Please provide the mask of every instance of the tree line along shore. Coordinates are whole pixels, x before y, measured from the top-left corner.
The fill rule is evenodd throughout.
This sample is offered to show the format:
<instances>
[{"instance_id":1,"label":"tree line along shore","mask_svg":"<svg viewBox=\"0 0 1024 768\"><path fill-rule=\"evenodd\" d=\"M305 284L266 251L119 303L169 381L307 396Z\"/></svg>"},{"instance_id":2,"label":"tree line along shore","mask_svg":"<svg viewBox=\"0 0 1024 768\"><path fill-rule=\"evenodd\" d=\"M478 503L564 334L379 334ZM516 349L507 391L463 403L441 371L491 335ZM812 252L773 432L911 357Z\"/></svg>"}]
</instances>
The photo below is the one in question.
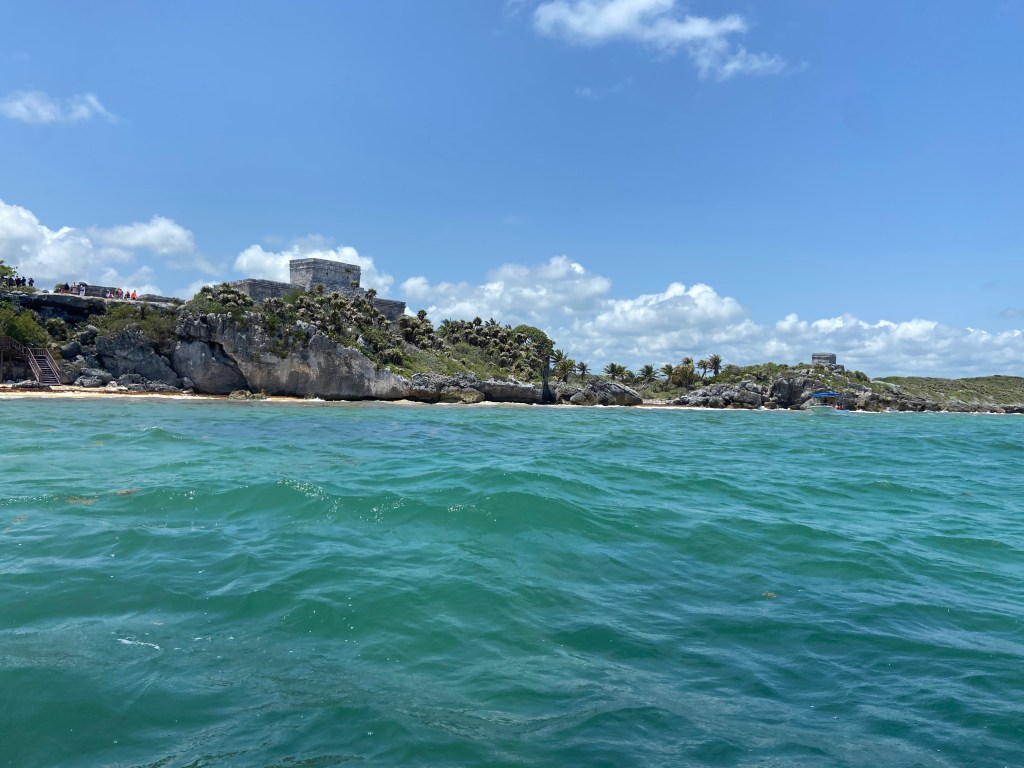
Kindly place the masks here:
<instances>
[{"instance_id":1,"label":"tree line along shore","mask_svg":"<svg viewBox=\"0 0 1024 768\"><path fill-rule=\"evenodd\" d=\"M507 402L621 405L656 404L728 408L803 408L812 402L815 392L836 391L856 410L928 410L1024 412L1024 378L1000 376L960 379L893 377L872 380L862 372L802 364L727 365L718 354L682 358L678 364L644 365L634 371L612 362L599 371L565 354L543 330L527 325L509 326L492 319L445 319L436 326L423 310L390 322L374 306L372 289L362 296L346 296L322 290L297 291L259 303L227 284L204 288L189 301L121 301L44 292L27 285L0 289L0 334L27 349L48 349L62 384L107 391L184 392L224 395L234 392L330 399L418 400L424 402ZM8 350L0 377L7 386L39 387L28 362Z\"/></svg>"}]
</instances>

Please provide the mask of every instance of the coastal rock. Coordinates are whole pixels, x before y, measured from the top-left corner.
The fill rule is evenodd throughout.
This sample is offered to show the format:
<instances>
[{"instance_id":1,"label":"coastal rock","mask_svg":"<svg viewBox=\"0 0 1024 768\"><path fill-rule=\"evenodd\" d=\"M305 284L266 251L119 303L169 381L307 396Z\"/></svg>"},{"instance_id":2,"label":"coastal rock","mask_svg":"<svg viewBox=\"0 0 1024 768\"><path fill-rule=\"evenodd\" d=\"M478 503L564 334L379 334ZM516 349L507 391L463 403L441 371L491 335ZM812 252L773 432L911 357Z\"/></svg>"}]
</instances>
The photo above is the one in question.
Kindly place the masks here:
<instances>
[{"instance_id":1,"label":"coastal rock","mask_svg":"<svg viewBox=\"0 0 1024 768\"><path fill-rule=\"evenodd\" d=\"M110 383L114 377L108 372L104 370L89 368L85 368L79 371L78 377L74 379L74 386L90 388L103 387Z\"/></svg>"},{"instance_id":2,"label":"coastal rock","mask_svg":"<svg viewBox=\"0 0 1024 768\"><path fill-rule=\"evenodd\" d=\"M583 406L594 406L598 405L598 399L596 395L592 390L580 389L571 395L568 399L568 403L572 405Z\"/></svg>"},{"instance_id":3,"label":"coastal rock","mask_svg":"<svg viewBox=\"0 0 1024 768\"><path fill-rule=\"evenodd\" d=\"M198 341L179 341L174 349L173 362L175 370L182 375L183 382L188 381L192 382L190 388L197 392L211 394L227 394L233 391L245 388L248 384L243 374L239 370L233 359L229 357L219 345Z\"/></svg>"},{"instance_id":4,"label":"coastal rock","mask_svg":"<svg viewBox=\"0 0 1024 768\"><path fill-rule=\"evenodd\" d=\"M600 405L607 406L629 406L638 405L643 402L641 396L634 390L620 383L591 376L583 386L561 382L556 384L553 391L555 402L586 406Z\"/></svg>"},{"instance_id":5,"label":"coastal rock","mask_svg":"<svg viewBox=\"0 0 1024 768\"><path fill-rule=\"evenodd\" d=\"M808 400L820 386L819 382L807 377L799 375L788 377L781 377L773 381L767 393L767 398L774 402L779 408L792 408L797 407Z\"/></svg>"},{"instance_id":6,"label":"coastal rock","mask_svg":"<svg viewBox=\"0 0 1024 768\"><path fill-rule=\"evenodd\" d=\"M744 381L739 383L721 384L712 384L669 402L674 405L685 405L693 407L726 408L754 409L762 407L765 403L765 392L762 386L752 381Z\"/></svg>"},{"instance_id":7,"label":"coastal rock","mask_svg":"<svg viewBox=\"0 0 1024 768\"><path fill-rule=\"evenodd\" d=\"M82 347L78 341L72 341L60 347L61 357L65 360L71 361L81 355Z\"/></svg>"},{"instance_id":8,"label":"coastal rock","mask_svg":"<svg viewBox=\"0 0 1024 768\"><path fill-rule=\"evenodd\" d=\"M512 379L505 381L493 379L478 381L474 388L480 391L488 402L523 403L538 404L543 401L542 394L542 389L527 382L522 382Z\"/></svg>"},{"instance_id":9,"label":"coastal rock","mask_svg":"<svg viewBox=\"0 0 1024 768\"><path fill-rule=\"evenodd\" d=\"M474 403L481 402L485 399L483 393L474 387L479 383L473 376L457 376L453 377L430 373L416 374L412 377L408 394L408 398L419 402L442 403Z\"/></svg>"},{"instance_id":10,"label":"coastal rock","mask_svg":"<svg viewBox=\"0 0 1024 768\"><path fill-rule=\"evenodd\" d=\"M149 380L162 383L177 388L180 383L180 378L164 359L156 353L147 339L138 330L126 330L106 337L102 336L96 337L96 351L103 368L117 378L125 374L137 374Z\"/></svg>"},{"instance_id":11,"label":"coastal rock","mask_svg":"<svg viewBox=\"0 0 1024 768\"><path fill-rule=\"evenodd\" d=\"M22 309L35 311L44 321L55 318L63 320L69 324L75 325L86 322L93 315L103 314L106 310L105 301L101 298L83 297L67 294L52 294L42 291L31 292L0 292L0 300L9 302Z\"/></svg>"},{"instance_id":12,"label":"coastal rock","mask_svg":"<svg viewBox=\"0 0 1024 768\"><path fill-rule=\"evenodd\" d=\"M531 384L514 380L502 381L493 379L479 380L469 374L462 374L455 376L447 376L430 373L414 374L411 380L408 398L423 402L451 402L474 403L480 402L541 403L541 389Z\"/></svg>"},{"instance_id":13,"label":"coastal rock","mask_svg":"<svg viewBox=\"0 0 1024 768\"><path fill-rule=\"evenodd\" d=\"M325 399L369 399L394 400L408 397L409 381L377 366L360 352L336 343L315 331L306 344L294 349L281 349L282 341L250 329L224 315L195 316L184 312L177 325L178 342L174 350L173 365L179 375L191 379L197 393L226 394L239 389L262 391L275 395L298 396L315 395Z\"/></svg>"},{"instance_id":14,"label":"coastal rock","mask_svg":"<svg viewBox=\"0 0 1024 768\"><path fill-rule=\"evenodd\" d=\"M644 400L636 391L620 383L594 377L588 381L586 389L594 394L598 405L609 406L632 406L641 404Z\"/></svg>"},{"instance_id":15,"label":"coastal rock","mask_svg":"<svg viewBox=\"0 0 1024 768\"><path fill-rule=\"evenodd\" d=\"M90 323L81 329L77 335L78 340L82 346L88 346L94 344L99 333L99 329Z\"/></svg>"},{"instance_id":16,"label":"coastal rock","mask_svg":"<svg viewBox=\"0 0 1024 768\"><path fill-rule=\"evenodd\" d=\"M119 386L134 392L159 393L175 393L180 392L180 388L158 381L153 381L133 372L132 374L125 374L117 378L116 383Z\"/></svg>"},{"instance_id":17,"label":"coastal rock","mask_svg":"<svg viewBox=\"0 0 1024 768\"><path fill-rule=\"evenodd\" d=\"M252 392L245 390L235 390L228 395L228 399L239 401L258 401L267 399L266 393L260 392Z\"/></svg>"}]
</instances>

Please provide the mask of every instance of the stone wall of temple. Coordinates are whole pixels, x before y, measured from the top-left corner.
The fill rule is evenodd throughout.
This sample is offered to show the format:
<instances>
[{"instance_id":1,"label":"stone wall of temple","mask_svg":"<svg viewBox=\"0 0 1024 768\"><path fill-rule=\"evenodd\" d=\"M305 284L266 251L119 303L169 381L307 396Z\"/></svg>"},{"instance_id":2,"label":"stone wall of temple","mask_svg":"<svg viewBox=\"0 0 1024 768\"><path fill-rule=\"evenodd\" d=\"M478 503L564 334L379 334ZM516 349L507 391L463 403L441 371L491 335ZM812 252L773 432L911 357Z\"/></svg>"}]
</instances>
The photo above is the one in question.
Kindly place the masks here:
<instances>
[{"instance_id":1,"label":"stone wall of temple","mask_svg":"<svg viewBox=\"0 0 1024 768\"><path fill-rule=\"evenodd\" d=\"M269 298L276 297L282 297L287 293L300 287L288 283L259 279L248 278L242 280L230 282L230 286L249 296L256 302L262 302Z\"/></svg>"},{"instance_id":2,"label":"stone wall of temple","mask_svg":"<svg viewBox=\"0 0 1024 768\"><path fill-rule=\"evenodd\" d=\"M290 266L291 283L250 278L228 283L233 287L249 296L256 302L262 302L271 297L283 297L286 293L296 290L311 290L318 285L323 285L327 293L338 293L350 297L365 295L366 291L359 286L361 271L359 266L321 259L291 259ZM405 302L374 297L374 305L385 317L394 323L405 311Z\"/></svg>"},{"instance_id":3,"label":"stone wall of temple","mask_svg":"<svg viewBox=\"0 0 1024 768\"><path fill-rule=\"evenodd\" d=\"M373 303L375 308L383 314L390 321L395 322L404 314L406 306L405 302L378 298L374 298Z\"/></svg>"},{"instance_id":4,"label":"stone wall of temple","mask_svg":"<svg viewBox=\"0 0 1024 768\"><path fill-rule=\"evenodd\" d=\"M361 267L324 259L307 258L291 260L289 264L291 284L309 291L316 285L323 285L328 292L336 292L344 295L352 293L360 288Z\"/></svg>"}]
</instances>

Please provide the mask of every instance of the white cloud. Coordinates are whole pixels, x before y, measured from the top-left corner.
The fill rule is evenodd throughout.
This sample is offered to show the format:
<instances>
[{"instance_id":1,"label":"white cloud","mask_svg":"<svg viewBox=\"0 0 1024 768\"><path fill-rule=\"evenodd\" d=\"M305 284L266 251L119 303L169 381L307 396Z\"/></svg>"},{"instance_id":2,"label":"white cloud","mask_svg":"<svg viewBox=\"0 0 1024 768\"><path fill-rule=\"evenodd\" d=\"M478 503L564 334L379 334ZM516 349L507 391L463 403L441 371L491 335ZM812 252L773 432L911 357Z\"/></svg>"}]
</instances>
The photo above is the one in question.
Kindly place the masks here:
<instances>
[{"instance_id":1,"label":"white cloud","mask_svg":"<svg viewBox=\"0 0 1024 768\"><path fill-rule=\"evenodd\" d=\"M83 229L68 227L52 229L42 224L34 214L25 208L0 201L0 256L8 265L17 267L21 275L34 278L38 287L49 288L58 282L83 281L100 285L128 287L141 292L160 293L152 267L138 264L138 251L151 252L161 257L164 263L209 271L212 267L196 252L192 234L171 219L155 216L148 222L104 228L95 227Z\"/></svg>"},{"instance_id":2,"label":"white cloud","mask_svg":"<svg viewBox=\"0 0 1024 768\"><path fill-rule=\"evenodd\" d=\"M137 222L105 229L94 229L90 230L94 240L101 244L121 248L146 248L162 255L185 253L190 253L196 250L192 233L172 220L161 216L153 216L148 223Z\"/></svg>"},{"instance_id":3,"label":"white cloud","mask_svg":"<svg viewBox=\"0 0 1024 768\"><path fill-rule=\"evenodd\" d=\"M876 376L891 374L958 376L1015 373L1024 365L1024 330L993 334L973 329L956 329L928 319L868 323L850 315L806 321L791 313L774 324L758 324L735 298L720 296L710 285L670 283L664 291L631 297L613 297L612 282L562 255L537 266L505 265L491 273L483 284L432 283L424 276L413 277L401 283L401 293L412 309L425 308L436 324L446 318L492 317L507 324L527 323L544 329L567 354L598 369L613 361L634 368L643 364L677 363L684 355L697 359L718 352L727 363L750 364L769 360L784 363L808 362L813 351L835 352L843 364Z\"/></svg>"},{"instance_id":4,"label":"white cloud","mask_svg":"<svg viewBox=\"0 0 1024 768\"><path fill-rule=\"evenodd\" d=\"M31 124L62 123L76 123L99 118L112 122L116 122L116 117L104 107L95 94L89 93L78 94L66 99L58 99L40 91L16 91L0 99L0 114L8 118Z\"/></svg>"},{"instance_id":5,"label":"white cloud","mask_svg":"<svg viewBox=\"0 0 1024 768\"><path fill-rule=\"evenodd\" d=\"M493 318L516 324L523 322L536 325L558 321L586 312L595 300L601 300L610 289L610 283L606 278L590 274L580 265L563 256L558 256L539 266L505 265L489 274L486 284L476 286L464 282L431 284L425 277L417 276L402 282L401 291L411 308L426 307L430 314L440 318Z\"/></svg>"},{"instance_id":6,"label":"white cloud","mask_svg":"<svg viewBox=\"0 0 1024 768\"><path fill-rule=\"evenodd\" d=\"M251 245L240 253L234 262L234 269L244 277L268 279L284 282L289 282L289 261L293 259L310 258L327 259L357 265L362 269L360 283L363 288L374 288L382 297L387 295L394 282L394 277L377 269L373 259L360 255L355 248L346 246L331 248L321 236L311 236L294 243L287 249L279 251L268 251L258 244Z\"/></svg>"},{"instance_id":7,"label":"white cloud","mask_svg":"<svg viewBox=\"0 0 1024 768\"><path fill-rule=\"evenodd\" d=\"M541 34L579 44L595 45L615 40L639 42L670 54L683 48L697 67L701 77L726 80L738 75L767 75L781 73L786 67L783 58L763 53L750 53L742 46L733 46L728 37L748 32L748 24L741 15L731 14L716 19L702 16L680 15L677 11L677 0L549 0L536 7L533 16L534 27Z\"/></svg>"}]
</instances>

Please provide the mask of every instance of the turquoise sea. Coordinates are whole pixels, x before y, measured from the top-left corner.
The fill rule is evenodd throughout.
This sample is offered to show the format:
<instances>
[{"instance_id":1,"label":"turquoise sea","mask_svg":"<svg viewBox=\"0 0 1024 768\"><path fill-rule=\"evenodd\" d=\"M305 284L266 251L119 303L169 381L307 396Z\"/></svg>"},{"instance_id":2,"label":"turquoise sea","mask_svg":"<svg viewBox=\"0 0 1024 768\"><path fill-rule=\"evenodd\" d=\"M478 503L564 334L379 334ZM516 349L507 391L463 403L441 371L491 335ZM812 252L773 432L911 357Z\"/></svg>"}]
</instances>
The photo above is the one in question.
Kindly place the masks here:
<instances>
[{"instance_id":1,"label":"turquoise sea","mask_svg":"<svg viewBox=\"0 0 1024 768\"><path fill-rule=\"evenodd\" d=\"M154 400L122 397L96 400L3 399L0 492L0 766L328 768L334 766L1024 766L1024 421L1020 417L930 414L856 414L815 417L800 413Z\"/></svg>"}]
</instances>

